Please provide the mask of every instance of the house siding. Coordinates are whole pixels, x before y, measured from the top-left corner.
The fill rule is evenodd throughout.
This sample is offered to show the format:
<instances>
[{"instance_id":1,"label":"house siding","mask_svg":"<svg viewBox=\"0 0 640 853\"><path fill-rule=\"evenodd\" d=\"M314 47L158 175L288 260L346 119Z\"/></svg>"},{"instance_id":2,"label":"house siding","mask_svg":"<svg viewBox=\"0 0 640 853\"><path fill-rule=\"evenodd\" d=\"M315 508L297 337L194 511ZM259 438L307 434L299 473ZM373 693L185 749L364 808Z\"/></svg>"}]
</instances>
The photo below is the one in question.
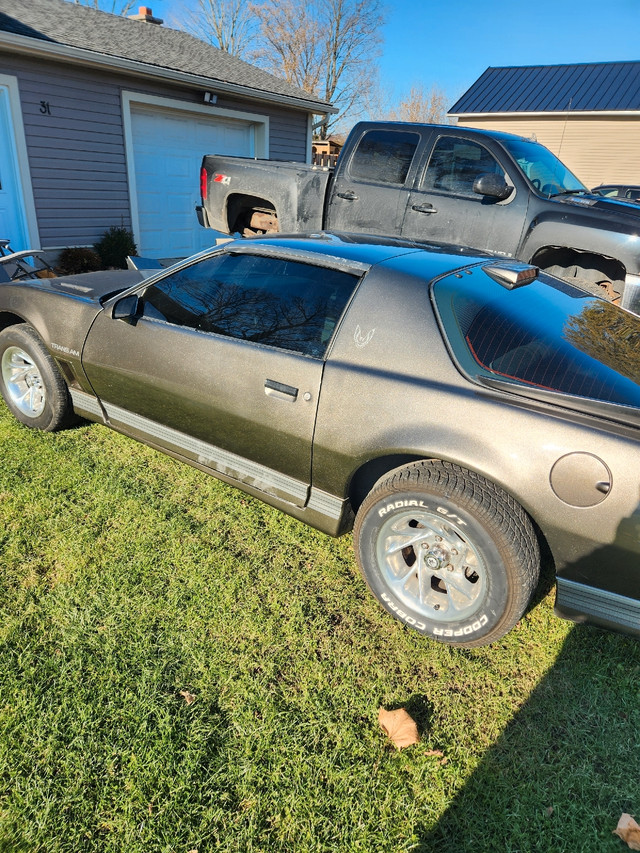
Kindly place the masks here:
<instances>
[{"instance_id":1,"label":"house siding","mask_svg":"<svg viewBox=\"0 0 640 853\"><path fill-rule=\"evenodd\" d=\"M547 147L562 160L590 189L602 183L640 183L640 147L637 142L640 129L640 116L634 114L615 116L610 115L586 116L566 113L546 116L517 115L491 116L478 115L459 117L458 124L462 127L473 127L508 132L535 139Z\"/></svg>"},{"instance_id":2,"label":"house siding","mask_svg":"<svg viewBox=\"0 0 640 853\"><path fill-rule=\"evenodd\" d=\"M111 225L131 227L131 205L128 184L122 109L122 91L172 98L185 104L202 104L202 91L144 80L123 74L96 71L91 68L0 53L0 72L18 77L27 149L42 248L58 248L70 245L92 245ZM307 155L307 113L252 101L219 97L217 107L269 117L269 148L272 159L303 161Z\"/></svg>"}]
</instances>

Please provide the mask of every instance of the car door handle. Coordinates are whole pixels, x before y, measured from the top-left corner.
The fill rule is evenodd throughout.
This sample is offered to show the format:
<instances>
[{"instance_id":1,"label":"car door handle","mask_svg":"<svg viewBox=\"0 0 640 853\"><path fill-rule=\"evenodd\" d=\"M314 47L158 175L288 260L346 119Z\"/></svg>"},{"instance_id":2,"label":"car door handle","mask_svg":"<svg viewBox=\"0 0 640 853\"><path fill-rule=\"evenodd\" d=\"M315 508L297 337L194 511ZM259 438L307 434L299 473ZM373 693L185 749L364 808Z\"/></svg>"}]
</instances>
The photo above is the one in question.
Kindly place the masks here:
<instances>
[{"instance_id":1,"label":"car door handle","mask_svg":"<svg viewBox=\"0 0 640 853\"><path fill-rule=\"evenodd\" d=\"M359 199L357 195L351 191L347 191L342 193L338 191L337 196L340 198L351 201Z\"/></svg>"},{"instance_id":2,"label":"car door handle","mask_svg":"<svg viewBox=\"0 0 640 853\"><path fill-rule=\"evenodd\" d=\"M265 394L270 397L290 402L295 402L298 394L298 389L294 387L273 380L267 379L264 384Z\"/></svg>"},{"instance_id":3,"label":"car door handle","mask_svg":"<svg viewBox=\"0 0 640 853\"><path fill-rule=\"evenodd\" d=\"M429 203L423 203L425 204L412 205L412 210L417 211L415 212L427 214L437 213L437 209L433 207L433 205Z\"/></svg>"}]
</instances>

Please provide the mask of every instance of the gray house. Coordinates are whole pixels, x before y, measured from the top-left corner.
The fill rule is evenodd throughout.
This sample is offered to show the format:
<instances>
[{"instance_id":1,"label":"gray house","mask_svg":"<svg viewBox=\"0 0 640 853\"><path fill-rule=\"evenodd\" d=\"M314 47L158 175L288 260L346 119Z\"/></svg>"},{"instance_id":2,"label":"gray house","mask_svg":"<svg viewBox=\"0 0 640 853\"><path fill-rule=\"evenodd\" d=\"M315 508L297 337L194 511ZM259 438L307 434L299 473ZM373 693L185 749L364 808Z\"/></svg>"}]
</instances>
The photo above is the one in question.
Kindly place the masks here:
<instances>
[{"instance_id":1,"label":"gray house","mask_svg":"<svg viewBox=\"0 0 640 853\"><path fill-rule=\"evenodd\" d=\"M140 253L152 257L183 257L212 243L212 233L199 227L193 208L199 197L199 164L205 152L302 161L310 160L313 115L335 112L329 103L317 101L296 87L180 31L167 28L142 6L138 15L124 18L61 0L0 0L0 237L10 238L13 249L40 247L53 250L69 246L90 246L112 225L132 228Z\"/></svg>"}]
</instances>

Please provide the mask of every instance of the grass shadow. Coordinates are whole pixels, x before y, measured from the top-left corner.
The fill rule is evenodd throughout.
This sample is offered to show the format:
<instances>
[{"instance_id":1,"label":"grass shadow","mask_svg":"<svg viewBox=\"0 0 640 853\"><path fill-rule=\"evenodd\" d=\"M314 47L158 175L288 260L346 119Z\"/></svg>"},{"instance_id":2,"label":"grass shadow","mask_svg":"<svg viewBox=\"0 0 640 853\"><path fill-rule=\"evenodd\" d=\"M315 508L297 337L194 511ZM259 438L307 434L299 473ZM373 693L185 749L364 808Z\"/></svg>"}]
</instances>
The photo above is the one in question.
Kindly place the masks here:
<instances>
[{"instance_id":1,"label":"grass shadow","mask_svg":"<svg viewBox=\"0 0 640 853\"><path fill-rule=\"evenodd\" d=\"M622 812L640 814L640 782L637 771L640 761L640 645L635 639L607 634L595 628L576 627L570 632L555 663L483 759L435 827L419 834L418 851L457 853L492 850L550 853L569 851L622 851L623 845L612 833Z\"/></svg>"}]
</instances>

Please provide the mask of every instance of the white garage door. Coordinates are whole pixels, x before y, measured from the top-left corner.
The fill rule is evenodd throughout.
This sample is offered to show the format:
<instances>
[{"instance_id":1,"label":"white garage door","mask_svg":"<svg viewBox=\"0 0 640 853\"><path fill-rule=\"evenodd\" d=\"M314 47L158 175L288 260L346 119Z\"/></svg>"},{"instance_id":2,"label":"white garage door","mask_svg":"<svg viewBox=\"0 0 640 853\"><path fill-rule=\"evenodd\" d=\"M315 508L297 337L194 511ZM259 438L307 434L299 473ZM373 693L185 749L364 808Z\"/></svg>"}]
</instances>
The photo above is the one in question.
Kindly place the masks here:
<instances>
[{"instance_id":1,"label":"white garage door","mask_svg":"<svg viewBox=\"0 0 640 853\"><path fill-rule=\"evenodd\" d=\"M214 153L241 156L253 156L254 144L254 130L249 122L145 106L136 106L131 108L131 119L139 229L138 251L140 255L156 258L175 258L184 257L206 248L215 241L215 233L198 225L194 206L200 202L199 189L199 172L203 155Z\"/></svg>"}]
</instances>

